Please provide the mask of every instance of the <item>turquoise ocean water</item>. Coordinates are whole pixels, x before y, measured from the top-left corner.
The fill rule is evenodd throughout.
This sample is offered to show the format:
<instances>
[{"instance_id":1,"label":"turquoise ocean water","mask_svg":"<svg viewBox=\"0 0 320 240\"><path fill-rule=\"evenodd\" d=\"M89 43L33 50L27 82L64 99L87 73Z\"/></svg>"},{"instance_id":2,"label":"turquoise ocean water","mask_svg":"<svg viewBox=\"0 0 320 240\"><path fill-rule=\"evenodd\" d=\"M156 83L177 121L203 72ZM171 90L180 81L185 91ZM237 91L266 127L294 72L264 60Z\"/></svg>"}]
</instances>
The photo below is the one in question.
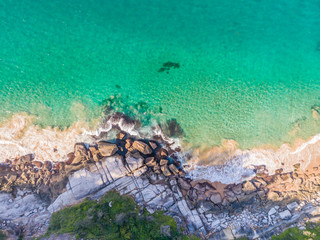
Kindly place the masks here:
<instances>
[{"instance_id":1,"label":"turquoise ocean water","mask_svg":"<svg viewBox=\"0 0 320 240\"><path fill-rule=\"evenodd\" d=\"M263 144L279 144L292 141L296 137L307 138L320 132L320 121L313 119L311 108L320 104L320 2L316 0L237 0L204 0L200 1L192 0L177 1L173 0L119 0L115 1L99 0L50 0L20 1L0 0L0 120L4 121L14 113L25 112L36 115L41 126L68 126L78 119L87 121L101 115L101 104L104 99L119 94L130 103L144 101L154 110L162 108L162 118L176 118L185 132L187 141L196 144L219 145L223 139L235 139L243 147L251 147ZM158 71L167 62L179 63L179 67L171 67L164 71Z\"/></svg>"}]
</instances>

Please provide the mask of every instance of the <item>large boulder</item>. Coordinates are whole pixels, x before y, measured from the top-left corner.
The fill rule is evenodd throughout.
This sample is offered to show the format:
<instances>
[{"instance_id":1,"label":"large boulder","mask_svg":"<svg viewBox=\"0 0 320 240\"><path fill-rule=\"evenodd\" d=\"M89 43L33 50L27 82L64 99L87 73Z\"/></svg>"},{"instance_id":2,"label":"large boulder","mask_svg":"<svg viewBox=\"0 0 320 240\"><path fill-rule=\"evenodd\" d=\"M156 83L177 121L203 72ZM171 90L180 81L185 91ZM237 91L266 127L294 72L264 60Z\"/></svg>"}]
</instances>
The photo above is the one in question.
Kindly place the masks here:
<instances>
[{"instance_id":1,"label":"large boulder","mask_svg":"<svg viewBox=\"0 0 320 240\"><path fill-rule=\"evenodd\" d=\"M154 151L157 147L158 149L158 143L154 141L149 141L149 144L152 148Z\"/></svg>"},{"instance_id":2,"label":"large boulder","mask_svg":"<svg viewBox=\"0 0 320 240\"><path fill-rule=\"evenodd\" d=\"M108 157L114 155L118 150L118 148L116 144L102 141L101 141L99 142L98 143L98 147L100 154L104 157Z\"/></svg>"},{"instance_id":3,"label":"large boulder","mask_svg":"<svg viewBox=\"0 0 320 240\"><path fill-rule=\"evenodd\" d=\"M135 150L132 148L132 145L134 141L132 138L127 138L125 141L125 148L129 151Z\"/></svg>"},{"instance_id":4,"label":"large boulder","mask_svg":"<svg viewBox=\"0 0 320 240\"><path fill-rule=\"evenodd\" d=\"M178 178L178 183L182 189L187 190L189 190L191 187L191 185L186 181L182 178Z\"/></svg>"},{"instance_id":5,"label":"large boulder","mask_svg":"<svg viewBox=\"0 0 320 240\"><path fill-rule=\"evenodd\" d=\"M243 192L245 192L245 194L249 194L255 191L257 191L257 190L253 183L249 181L248 181L244 183L242 189Z\"/></svg>"},{"instance_id":6,"label":"large boulder","mask_svg":"<svg viewBox=\"0 0 320 240\"><path fill-rule=\"evenodd\" d=\"M101 158L99 150L94 146L91 146L90 145L89 150L92 156L92 159L96 162L98 162L100 159Z\"/></svg>"},{"instance_id":7,"label":"large boulder","mask_svg":"<svg viewBox=\"0 0 320 240\"><path fill-rule=\"evenodd\" d=\"M38 168L42 168L43 164L42 162L38 161L33 161L32 163L34 167Z\"/></svg>"},{"instance_id":8,"label":"large boulder","mask_svg":"<svg viewBox=\"0 0 320 240\"><path fill-rule=\"evenodd\" d=\"M43 169L51 171L49 170L51 170L53 165L51 161L45 161L43 165Z\"/></svg>"},{"instance_id":9,"label":"large boulder","mask_svg":"<svg viewBox=\"0 0 320 240\"><path fill-rule=\"evenodd\" d=\"M152 167L156 165L157 163L154 157L148 157L150 158L146 158L145 162L148 167Z\"/></svg>"},{"instance_id":10,"label":"large boulder","mask_svg":"<svg viewBox=\"0 0 320 240\"><path fill-rule=\"evenodd\" d=\"M28 154L26 155L25 155L21 157L20 158L18 162L18 164L30 162L35 158L34 154Z\"/></svg>"},{"instance_id":11,"label":"large boulder","mask_svg":"<svg viewBox=\"0 0 320 240\"><path fill-rule=\"evenodd\" d=\"M218 204L222 202L222 201L221 197L219 193L214 193L210 198L210 199L213 203Z\"/></svg>"},{"instance_id":12,"label":"large boulder","mask_svg":"<svg viewBox=\"0 0 320 240\"><path fill-rule=\"evenodd\" d=\"M148 144L142 141L138 140L137 140L133 142L132 147L137 150L141 153L145 155L151 154L152 152L152 150Z\"/></svg>"},{"instance_id":13,"label":"large boulder","mask_svg":"<svg viewBox=\"0 0 320 240\"><path fill-rule=\"evenodd\" d=\"M160 165L163 166L164 165L168 165L169 161L166 159L161 159L160 161Z\"/></svg>"},{"instance_id":14,"label":"large boulder","mask_svg":"<svg viewBox=\"0 0 320 240\"><path fill-rule=\"evenodd\" d=\"M174 164L170 164L169 167L170 170L173 174L178 175L179 174L179 170L177 168Z\"/></svg>"},{"instance_id":15,"label":"large boulder","mask_svg":"<svg viewBox=\"0 0 320 240\"><path fill-rule=\"evenodd\" d=\"M85 144L81 143L76 143L74 146L74 153L75 157L81 157L86 158L88 156L88 152L86 147Z\"/></svg>"},{"instance_id":16,"label":"large boulder","mask_svg":"<svg viewBox=\"0 0 320 240\"><path fill-rule=\"evenodd\" d=\"M161 170L165 177L166 176L170 176L171 174L171 172L169 170L167 165L163 165L162 167L161 165Z\"/></svg>"}]
</instances>

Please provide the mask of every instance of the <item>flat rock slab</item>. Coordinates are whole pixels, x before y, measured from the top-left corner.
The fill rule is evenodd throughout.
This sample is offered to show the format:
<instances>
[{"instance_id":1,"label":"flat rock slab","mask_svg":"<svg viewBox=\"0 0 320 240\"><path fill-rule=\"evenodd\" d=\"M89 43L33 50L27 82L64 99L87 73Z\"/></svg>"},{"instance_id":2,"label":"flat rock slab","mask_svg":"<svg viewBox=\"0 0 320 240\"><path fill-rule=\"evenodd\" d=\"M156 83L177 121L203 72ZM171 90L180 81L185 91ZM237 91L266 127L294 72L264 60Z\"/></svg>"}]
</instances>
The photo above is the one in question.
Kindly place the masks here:
<instances>
[{"instance_id":1,"label":"flat rock slab","mask_svg":"<svg viewBox=\"0 0 320 240\"><path fill-rule=\"evenodd\" d=\"M290 219L291 217L292 216L290 211L289 210L285 210L285 211L279 213L281 219L284 220Z\"/></svg>"}]
</instances>

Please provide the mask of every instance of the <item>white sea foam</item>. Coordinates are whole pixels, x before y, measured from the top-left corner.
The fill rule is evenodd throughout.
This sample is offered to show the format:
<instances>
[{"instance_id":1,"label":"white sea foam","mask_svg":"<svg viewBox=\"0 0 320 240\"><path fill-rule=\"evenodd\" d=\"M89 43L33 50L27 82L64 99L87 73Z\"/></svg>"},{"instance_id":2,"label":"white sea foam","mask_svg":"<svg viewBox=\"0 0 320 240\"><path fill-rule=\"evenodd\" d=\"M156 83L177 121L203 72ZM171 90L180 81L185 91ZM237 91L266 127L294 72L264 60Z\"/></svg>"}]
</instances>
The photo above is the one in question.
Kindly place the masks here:
<instances>
[{"instance_id":1,"label":"white sea foam","mask_svg":"<svg viewBox=\"0 0 320 240\"><path fill-rule=\"evenodd\" d=\"M252 168L243 166L243 160L240 158L236 158L223 165L207 166L193 165L193 170L189 171L189 175L194 179L206 179L215 182L215 181L220 182L227 184L238 183L250 178L256 174Z\"/></svg>"},{"instance_id":2,"label":"white sea foam","mask_svg":"<svg viewBox=\"0 0 320 240\"><path fill-rule=\"evenodd\" d=\"M228 151L228 148L221 152L221 147L217 147L209 150L209 154L196 154L190 163L191 167L190 171L190 175L197 179L207 179L211 181L219 181L226 184L233 183L239 183L253 176L254 176L252 169L256 166L264 165L270 174L274 174L277 169L283 169L284 172L289 172L294 170L294 165L299 163L302 170L306 170L309 165L316 162L319 166L320 152L320 134L313 137L308 141L298 144L298 146L294 148L286 144L281 145L279 149L265 148L255 148L251 150L247 150L235 149ZM222 162L216 163L215 158L221 158L221 154L226 159ZM207 159L210 154L214 155L208 163Z\"/></svg>"},{"instance_id":3,"label":"white sea foam","mask_svg":"<svg viewBox=\"0 0 320 240\"><path fill-rule=\"evenodd\" d=\"M42 160L61 161L65 160L68 153L73 151L74 142L85 142L90 143L94 141L92 136L100 136L101 133L108 133L115 127L137 137L148 138L155 136L160 136L173 150L177 147L182 148L181 143L179 139L166 136L160 126L155 122L149 126L138 127L134 122L126 121L125 118L112 117L96 130L92 131L85 123L77 122L70 127L63 130L48 127L44 129L33 124L35 118L26 114L15 115L7 121L0 124L0 163L6 159L12 159L30 153L34 153L37 160ZM256 148L249 150L242 150L238 148L237 143L231 140L223 142L222 146L216 147L202 151L198 149L191 152L193 156L190 161L184 163L190 164L189 173L195 179L207 179L211 181L217 181L228 184L241 182L254 176L254 167L264 165L270 174L274 174L276 169L282 168L285 171L293 171L293 165L299 163L304 171L310 163L320 159L320 134L310 139L299 144L294 148L285 143L279 149L265 148Z\"/></svg>"},{"instance_id":4,"label":"white sea foam","mask_svg":"<svg viewBox=\"0 0 320 240\"><path fill-rule=\"evenodd\" d=\"M70 127L63 130L49 127L44 129L34 124L35 117L25 114L18 114L20 115L15 115L10 119L0 124L0 162L1 162L7 159L12 159L30 153L35 154L37 160L45 161L43 160L58 161L65 160L67 153L72 152L73 150L74 143L84 141L91 141L88 135L84 134L85 124L79 122L75 123Z\"/></svg>"}]
</instances>

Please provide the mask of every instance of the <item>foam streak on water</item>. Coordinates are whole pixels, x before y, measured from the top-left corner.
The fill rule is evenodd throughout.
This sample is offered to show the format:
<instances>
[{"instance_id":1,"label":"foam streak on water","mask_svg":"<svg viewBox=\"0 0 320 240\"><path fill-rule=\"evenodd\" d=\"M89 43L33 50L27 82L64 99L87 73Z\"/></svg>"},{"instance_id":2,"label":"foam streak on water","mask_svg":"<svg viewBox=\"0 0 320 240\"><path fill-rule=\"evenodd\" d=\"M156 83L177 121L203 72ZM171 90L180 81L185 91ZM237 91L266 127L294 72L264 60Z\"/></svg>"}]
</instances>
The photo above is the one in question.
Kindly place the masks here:
<instances>
[{"instance_id":1,"label":"foam streak on water","mask_svg":"<svg viewBox=\"0 0 320 240\"><path fill-rule=\"evenodd\" d=\"M62 130L55 128L48 127L44 129L38 126L33 124L35 117L25 114L18 115L15 115L10 119L0 124L0 162L9 159L13 159L20 156L31 153L35 154L36 160L45 161L45 160L58 161L66 160L67 153L72 152L73 150L74 143L85 141L90 142L89 136L83 133L87 126L87 124L79 122L74 123L71 127Z\"/></svg>"}]
</instances>

